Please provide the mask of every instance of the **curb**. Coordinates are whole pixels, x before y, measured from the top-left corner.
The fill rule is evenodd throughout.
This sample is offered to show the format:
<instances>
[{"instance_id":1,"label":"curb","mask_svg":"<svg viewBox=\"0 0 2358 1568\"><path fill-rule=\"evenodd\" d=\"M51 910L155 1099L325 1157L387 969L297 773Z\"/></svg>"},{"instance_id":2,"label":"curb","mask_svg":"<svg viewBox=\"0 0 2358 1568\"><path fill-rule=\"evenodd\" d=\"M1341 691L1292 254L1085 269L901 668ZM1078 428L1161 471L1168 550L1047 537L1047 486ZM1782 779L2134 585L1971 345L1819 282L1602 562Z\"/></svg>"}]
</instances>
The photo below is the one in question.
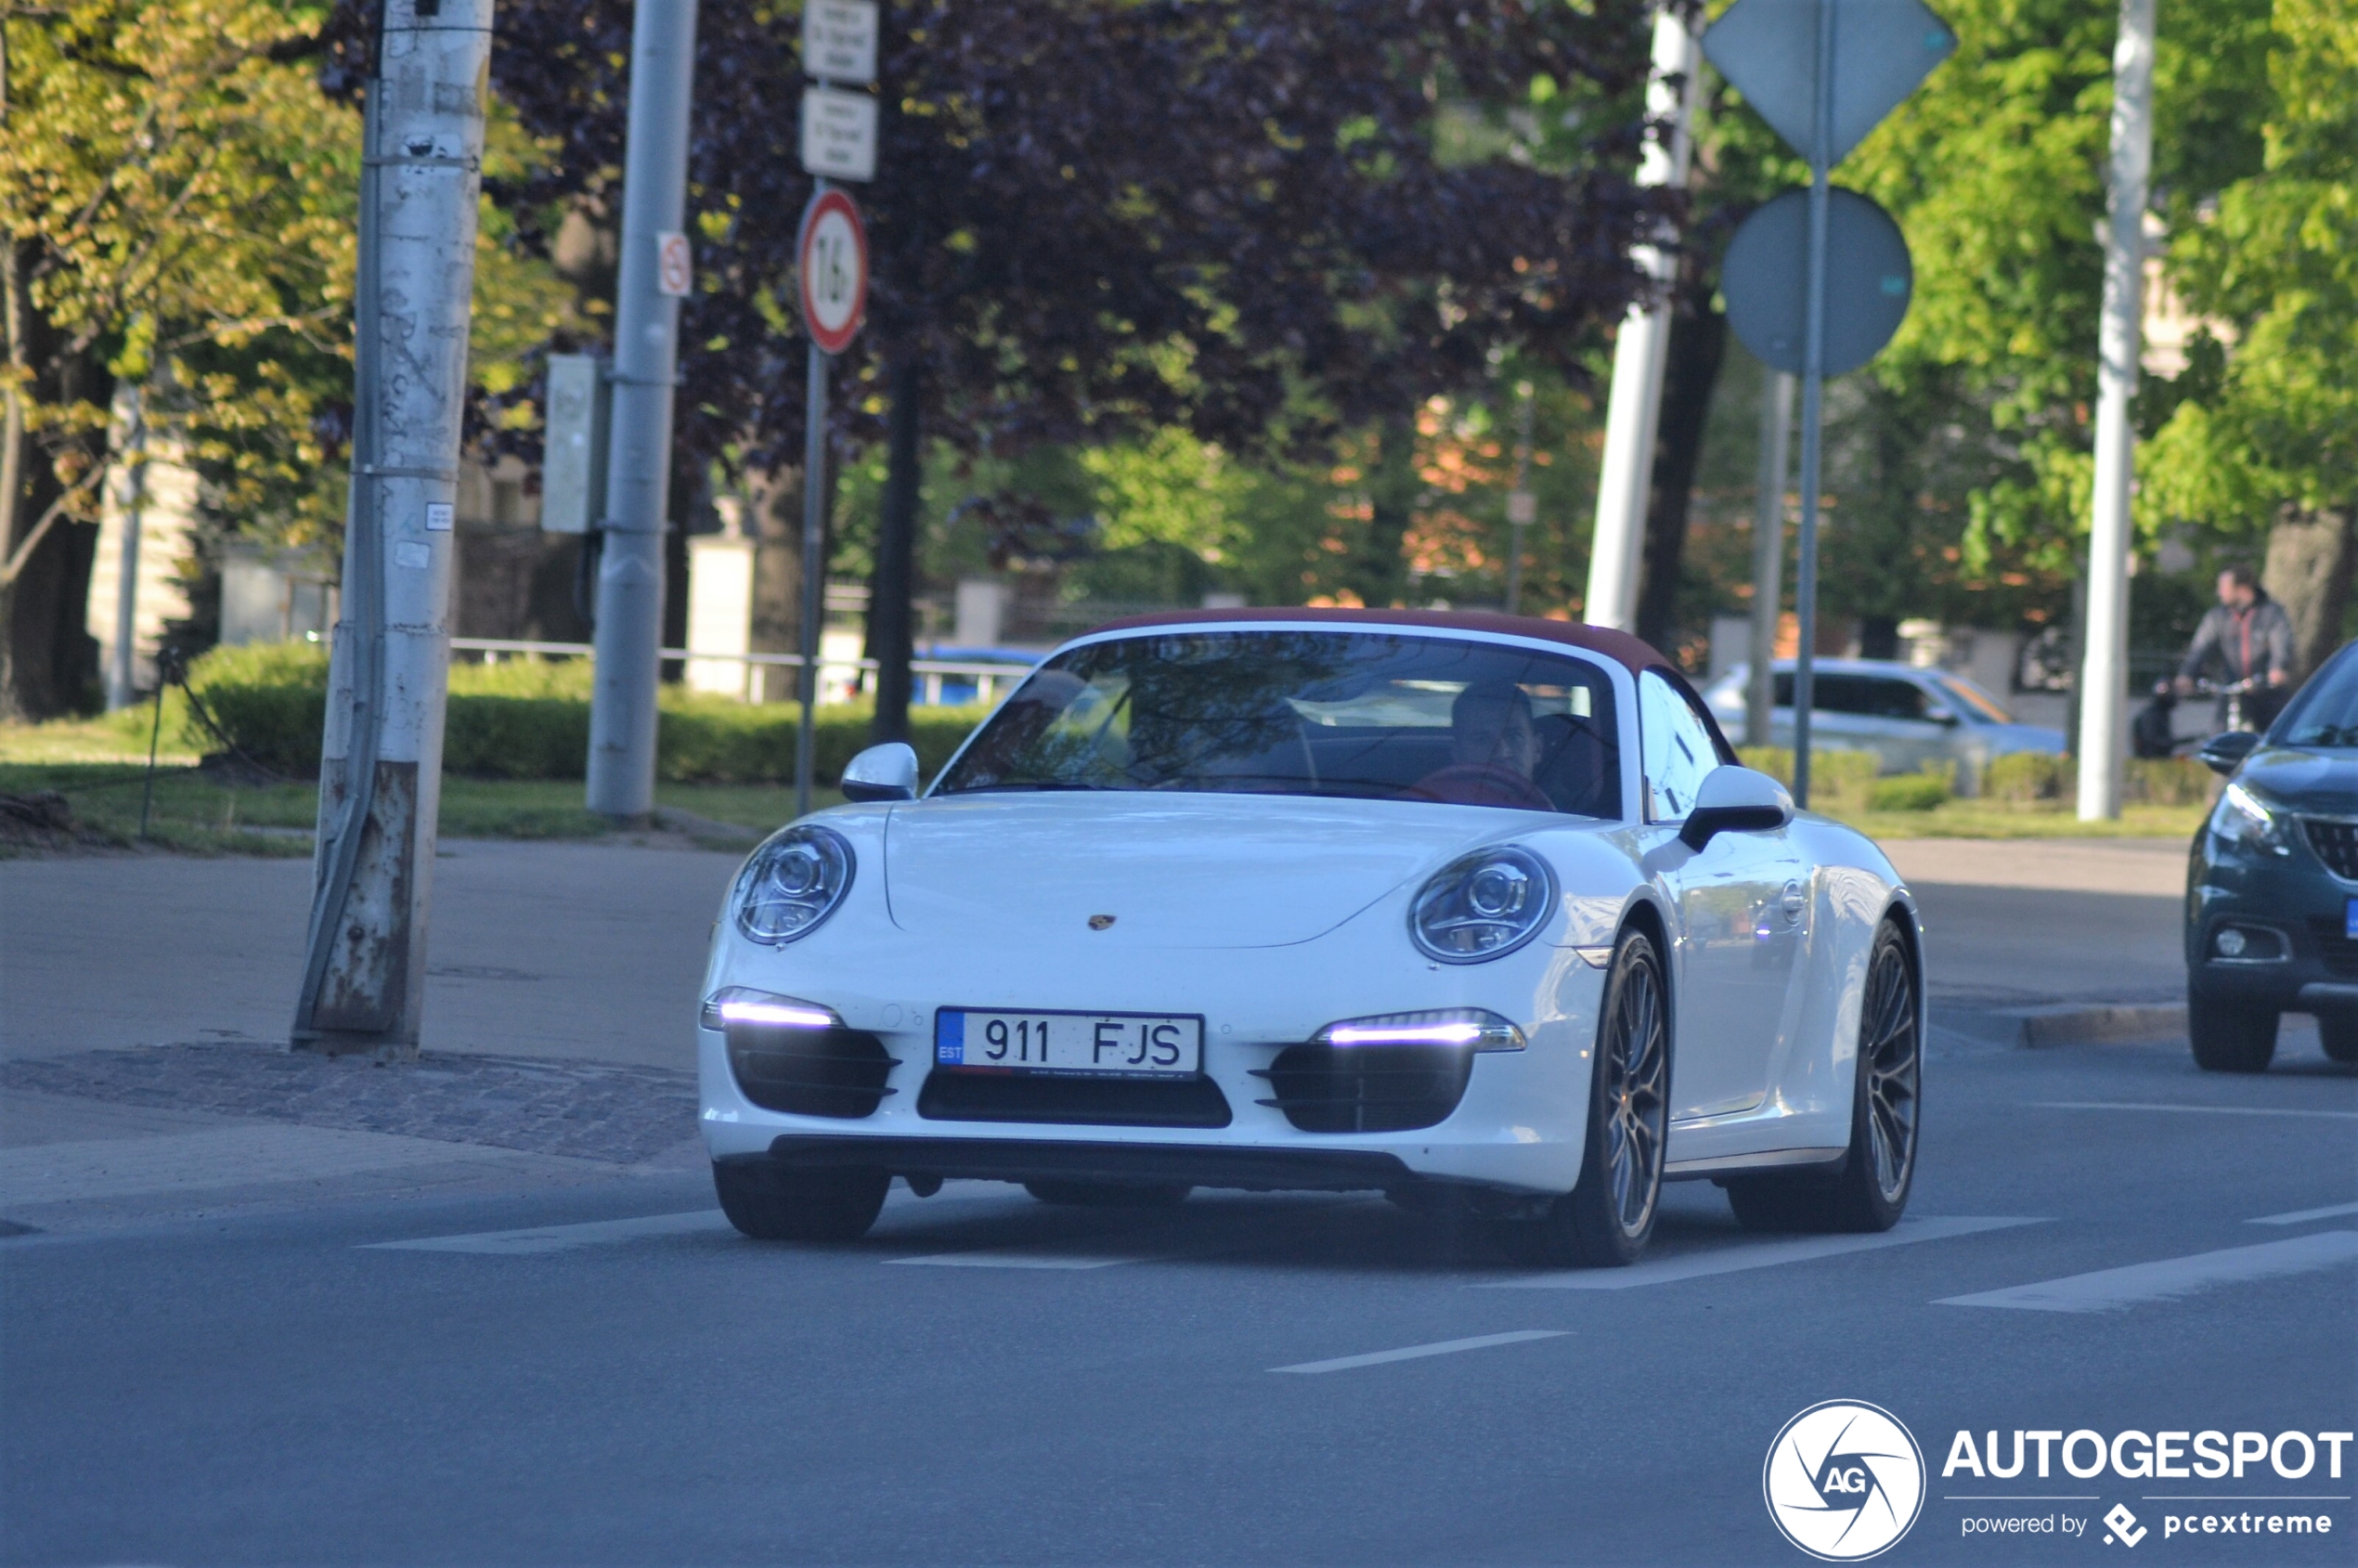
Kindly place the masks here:
<instances>
[{"instance_id":1,"label":"curb","mask_svg":"<svg viewBox=\"0 0 2358 1568\"><path fill-rule=\"evenodd\" d=\"M2187 1027L2187 1007L2183 1004L2118 1004L2066 1005L2014 1010L2002 1015L2015 1021L2019 1047L2035 1049L2073 1044L2146 1041L2183 1034Z\"/></svg>"}]
</instances>

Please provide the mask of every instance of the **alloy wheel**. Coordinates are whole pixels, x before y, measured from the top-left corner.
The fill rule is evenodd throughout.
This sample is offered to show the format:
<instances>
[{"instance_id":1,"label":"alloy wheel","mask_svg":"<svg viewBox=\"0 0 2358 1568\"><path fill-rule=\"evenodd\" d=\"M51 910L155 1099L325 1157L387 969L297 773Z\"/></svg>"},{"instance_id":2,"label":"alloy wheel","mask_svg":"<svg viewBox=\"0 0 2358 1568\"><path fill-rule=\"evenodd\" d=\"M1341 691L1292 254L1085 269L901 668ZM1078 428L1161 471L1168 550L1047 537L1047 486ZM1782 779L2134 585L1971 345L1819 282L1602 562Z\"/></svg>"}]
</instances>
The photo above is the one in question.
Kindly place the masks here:
<instances>
[{"instance_id":1,"label":"alloy wheel","mask_svg":"<svg viewBox=\"0 0 2358 1568\"><path fill-rule=\"evenodd\" d=\"M1606 1102L1605 1155L1613 1220L1625 1235L1637 1236L1647 1230L1659 1193L1666 1119L1668 1051L1667 1030L1658 971L1652 963L1631 964L1618 991L1613 1029L1608 1032L1601 1088Z\"/></svg>"},{"instance_id":2,"label":"alloy wheel","mask_svg":"<svg viewBox=\"0 0 2358 1568\"><path fill-rule=\"evenodd\" d=\"M1865 997L1861 1051L1865 1058L1867 1132L1872 1168L1877 1189L1885 1201L1895 1201L1908 1185L1916 1141L1920 1090L1921 1058L1913 981L1906 956L1898 941L1878 943Z\"/></svg>"}]
</instances>

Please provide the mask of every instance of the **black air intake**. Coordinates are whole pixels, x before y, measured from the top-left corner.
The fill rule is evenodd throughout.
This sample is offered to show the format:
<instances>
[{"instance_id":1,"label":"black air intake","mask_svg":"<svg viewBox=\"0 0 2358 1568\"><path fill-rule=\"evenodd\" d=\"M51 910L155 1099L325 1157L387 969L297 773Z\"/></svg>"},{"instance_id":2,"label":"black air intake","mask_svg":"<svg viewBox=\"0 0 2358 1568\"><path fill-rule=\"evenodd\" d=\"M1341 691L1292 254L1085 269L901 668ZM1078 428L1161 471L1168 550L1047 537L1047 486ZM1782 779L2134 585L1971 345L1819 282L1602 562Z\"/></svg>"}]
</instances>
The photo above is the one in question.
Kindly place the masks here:
<instances>
[{"instance_id":1,"label":"black air intake","mask_svg":"<svg viewBox=\"0 0 2358 1568\"><path fill-rule=\"evenodd\" d=\"M1270 1082L1275 1097L1259 1102L1278 1108L1298 1130L1315 1133L1359 1133L1411 1130L1437 1125L1455 1111L1469 1082L1472 1053L1461 1047L1445 1045L1358 1045L1339 1047L1315 1042L1288 1046L1267 1069L1254 1071Z\"/></svg>"},{"instance_id":2,"label":"black air intake","mask_svg":"<svg viewBox=\"0 0 2358 1568\"><path fill-rule=\"evenodd\" d=\"M872 1116L884 1095L895 1092L885 1085L895 1061L874 1034L843 1028L818 1030L730 1024L725 1032L732 1071L745 1098L761 1108L786 1113L848 1119Z\"/></svg>"}]
</instances>

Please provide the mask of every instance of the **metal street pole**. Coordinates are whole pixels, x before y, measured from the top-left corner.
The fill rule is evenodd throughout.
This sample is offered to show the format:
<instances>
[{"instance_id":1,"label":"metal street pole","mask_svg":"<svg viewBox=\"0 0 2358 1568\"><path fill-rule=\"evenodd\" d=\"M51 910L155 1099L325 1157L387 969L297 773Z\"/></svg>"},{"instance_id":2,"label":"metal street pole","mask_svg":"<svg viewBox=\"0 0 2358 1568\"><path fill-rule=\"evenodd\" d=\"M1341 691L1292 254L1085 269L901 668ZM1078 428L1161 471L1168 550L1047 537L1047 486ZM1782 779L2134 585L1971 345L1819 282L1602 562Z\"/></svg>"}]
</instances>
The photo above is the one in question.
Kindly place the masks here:
<instances>
[{"instance_id":1,"label":"metal street pole","mask_svg":"<svg viewBox=\"0 0 2358 1568\"><path fill-rule=\"evenodd\" d=\"M1671 320L1667 292L1678 265L1664 236L1635 248L1632 258L1665 297L1650 310L1633 305L1617 335L1584 615L1587 623L1626 630L1634 627L1644 528ZM1655 15L1648 113L1674 123L1668 145L1648 143L1636 180L1641 188L1683 185L1687 179L1694 85L1700 64L1699 40L1677 8L1666 6Z\"/></svg>"},{"instance_id":2,"label":"metal street pole","mask_svg":"<svg viewBox=\"0 0 2358 1568\"><path fill-rule=\"evenodd\" d=\"M2077 815L2083 822L2119 816L2126 696L2127 634L2134 433L2130 415L2139 372L2144 211L2152 149L2152 84L2156 31L2155 0L2122 0L2115 59L2115 99L2110 128L2112 159L2099 347L2099 395L2094 442L2094 485L2079 720Z\"/></svg>"},{"instance_id":3,"label":"metal street pole","mask_svg":"<svg viewBox=\"0 0 2358 1568\"><path fill-rule=\"evenodd\" d=\"M1794 696L1794 798L1798 806L1807 807L1810 788L1810 724L1814 680L1819 512L1821 489L1820 447L1826 313L1825 285L1830 195L1831 149L1833 144L1833 74L1835 53L1835 0L1818 0L1814 123L1808 209L1805 356L1800 469L1801 499L1796 584L1798 639Z\"/></svg>"},{"instance_id":4,"label":"metal street pole","mask_svg":"<svg viewBox=\"0 0 2358 1568\"><path fill-rule=\"evenodd\" d=\"M455 506L493 0L390 0L366 106L356 305L356 408L340 622L335 630L322 757L315 898L292 1039L297 1048L412 1056L420 1040L443 735Z\"/></svg>"},{"instance_id":5,"label":"metal street pole","mask_svg":"<svg viewBox=\"0 0 2358 1568\"><path fill-rule=\"evenodd\" d=\"M680 294L665 287L662 246L682 227L697 11L695 0L638 0L634 17L619 276L616 301L609 465L594 626L595 665L586 793L587 809L622 822L645 819L654 807L660 642L665 587L663 543L667 528Z\"/></svg>"},{"instance_id":6,"label":"metal street pole","mask_svg":"<svg viewBox=\"0 0 2358 1568\"><path fill-rule=\"evenodd\" d=\"M1794 379L1792 375L1769 370L1763 379L1755 527L1754 594L1749 638L1745 736L1747 745L1763 746L1772 745L1774 695L1772 668L1776 634L1781 621L1784 514Z\"/></svg>"},{"instance_id":7,"label":"metal street pole","mask_svg":"<svg viewBox=\"0 0 2358 1568\"><path fill-rule=\"evenodd\" d=\"M135 673L136 643L136 609L148 455L148 432L143 387L128 392L133 458L128 469L121 542L117 562L118 580L115 627L108 677L106 706L110 712L124 709L136 702Z\"/></svg>"},{"instance_id":8,"label":"metal street pole","mask_svg":"<svg viewBox=\"0 0 2358 1568\"><path fill-rule=\"evenodd\" d=\"M810 810L815 773L815 711L820 672L821 622L823 612L824 537L831 489L827 466L828 378L829 357L813 341L808 351L806 396L805 499L802 545L801 609L798 630L800 710L796 769L796 816L807 815ZM818 180L814 196L828 188L825 180Z\"/></svg>"}]
</instances>

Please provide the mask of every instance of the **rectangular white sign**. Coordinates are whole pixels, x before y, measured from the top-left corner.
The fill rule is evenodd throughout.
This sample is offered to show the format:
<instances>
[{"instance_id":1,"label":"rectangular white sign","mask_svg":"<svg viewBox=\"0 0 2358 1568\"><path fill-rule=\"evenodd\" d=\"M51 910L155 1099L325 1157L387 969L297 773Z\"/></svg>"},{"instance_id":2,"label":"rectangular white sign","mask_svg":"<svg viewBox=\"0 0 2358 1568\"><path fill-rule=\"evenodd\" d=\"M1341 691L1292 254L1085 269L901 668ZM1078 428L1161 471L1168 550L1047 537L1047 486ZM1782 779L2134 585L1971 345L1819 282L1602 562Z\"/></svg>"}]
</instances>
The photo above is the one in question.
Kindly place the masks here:
<instances>
[{"instance_id":1,"label":"rectangular white sign","mask_svg":"<svg viewBox=\"0 0 2358 1568\"><path fill-rule=\"evenodd\" d=\"M804 169L812 175L858 182L870 181L875 174L877 119L877 99L864 93L841 91L815 85L806 87L801 105L800 154Z\"/></svg>"},{"instance_id":2,"label":"rectangular white sign","mask_svg":"<svg viewBox=\"0 0 2358 1568\"><path fill-rule=\"evenodd\" d=\"M827 81L862 84L875 82L879 8L874 0L806 0L802 20L802 57L805 74Z\"/></svg>"}]
</instances>

